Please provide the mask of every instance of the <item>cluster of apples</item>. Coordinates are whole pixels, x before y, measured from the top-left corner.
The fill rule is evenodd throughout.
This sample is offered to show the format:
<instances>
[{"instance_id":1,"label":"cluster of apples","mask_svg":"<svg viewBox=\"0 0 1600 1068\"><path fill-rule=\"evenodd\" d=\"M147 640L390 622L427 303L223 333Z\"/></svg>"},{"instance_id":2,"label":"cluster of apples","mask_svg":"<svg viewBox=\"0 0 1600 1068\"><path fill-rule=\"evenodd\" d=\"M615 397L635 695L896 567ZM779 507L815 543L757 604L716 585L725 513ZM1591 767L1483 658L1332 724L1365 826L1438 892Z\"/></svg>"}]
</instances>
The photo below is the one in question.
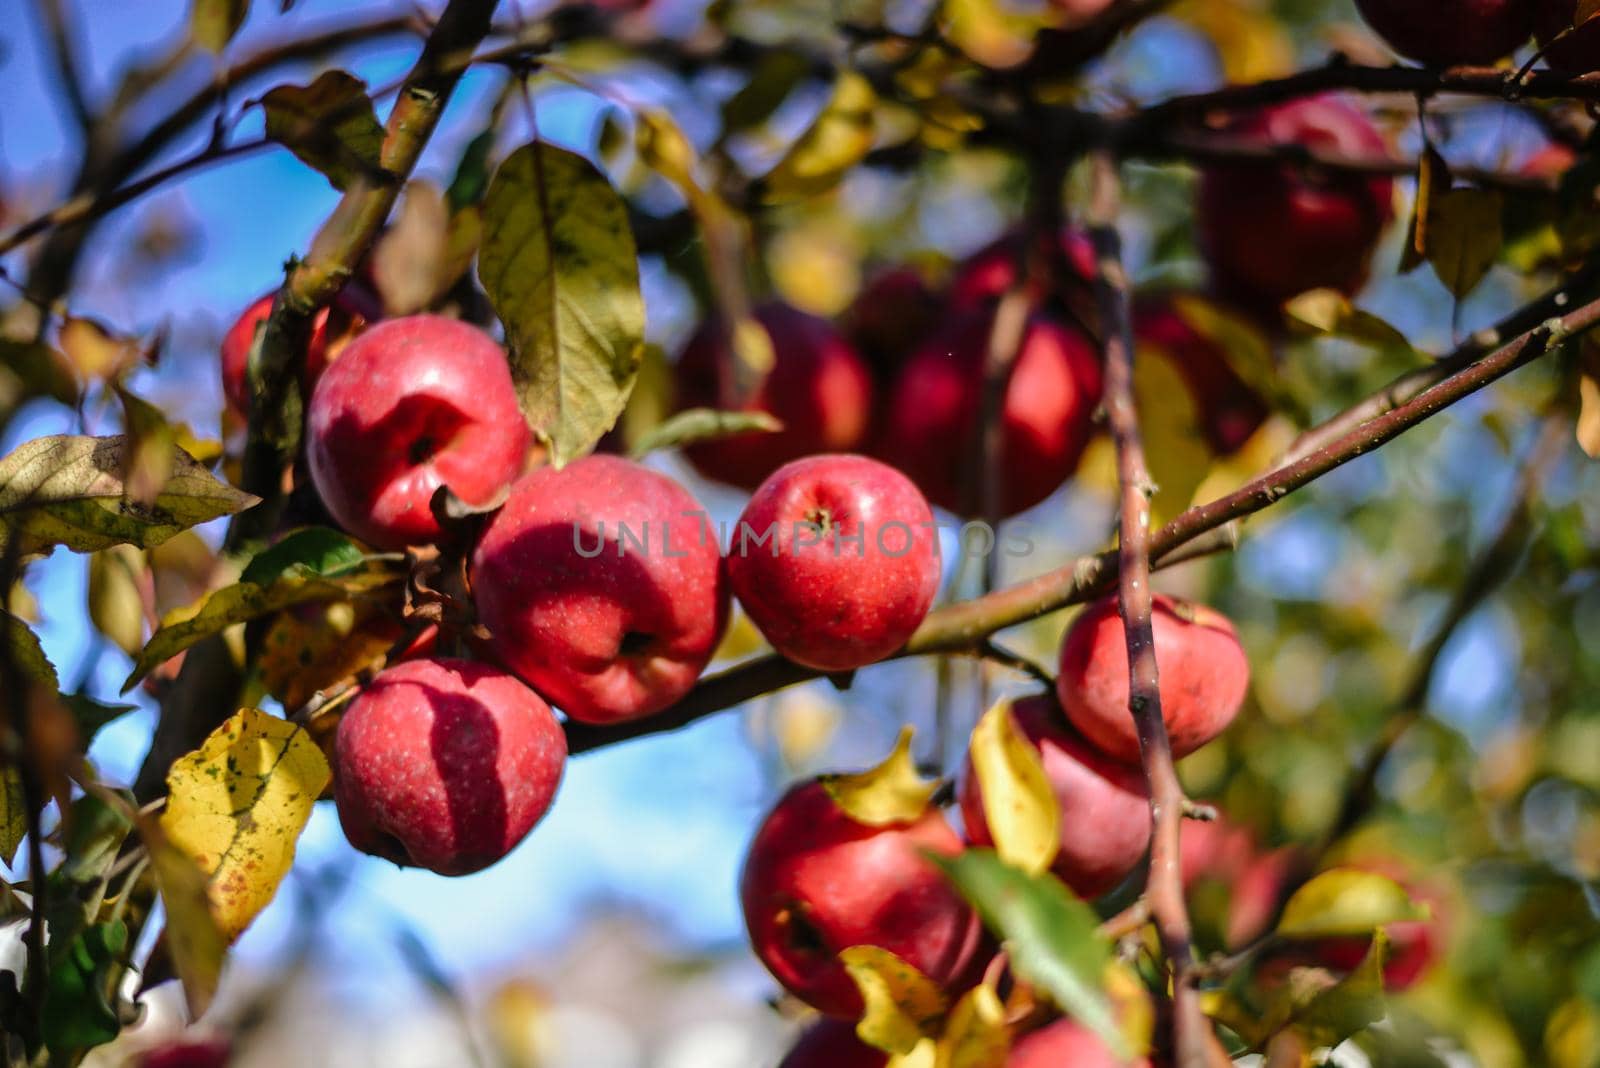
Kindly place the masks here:
<instances>
[{"instance_id":1,"label":"cluster of apples","mask_svg":"<svg viewBox=\"0 0 1600 1068\"><path fill-rule=\"evenodd\" d=\"M977 917L923 853L956 854L969 845L992 845L981 786L969 757L957 788L964 838L931 803L914 819L863 823L843 810L826 775L795 786L780 800L753 838L741 883L741 900L753 948L786 990L829 1017L806 1033L784 1063L784 1068L818 1068L842 1058L842 1064L883 1066L888 1059L856 1039L848 1024L863 1012L863 1002L838 954L852 946L869 945L888 950L954 995L980 981L994 953ZM1036 749L1060 811L1060 847L1052 871L1079 895L1093 898L1115 887L1137 867L1148 849L1151 819L1137 736L1130 716L1126 637L1115 598L1105 598L1083 611L1064 636L1056 692L1020 699L1009 712L1019 733ZM1248 684L1249 666L1231 623L1209 608L1158 596L1153 614L1164 717L1176 756L1187 755L1221 733L1239 711ZM1067 1063L1093 1068L1119 1063L1096 1037L1067 1019L1021 1037L1008 1065Z\"/></svg>"},{"instance_id":2,"label":"cluster of apples","mask_svg":"<svg viewBox=\"0 0 1600 1068\"><path fill-rule=\"evenodd\" d=\"M1591 19L1575 29L1581 0L1357 0L1357 6L1367 23L1400 55L1433 66L1492 64L1510 55L1532 37L1536 37L1548 66L1566 73L1581 74L1600 70L1600 23Z\"/></svg>"}]
</instances>

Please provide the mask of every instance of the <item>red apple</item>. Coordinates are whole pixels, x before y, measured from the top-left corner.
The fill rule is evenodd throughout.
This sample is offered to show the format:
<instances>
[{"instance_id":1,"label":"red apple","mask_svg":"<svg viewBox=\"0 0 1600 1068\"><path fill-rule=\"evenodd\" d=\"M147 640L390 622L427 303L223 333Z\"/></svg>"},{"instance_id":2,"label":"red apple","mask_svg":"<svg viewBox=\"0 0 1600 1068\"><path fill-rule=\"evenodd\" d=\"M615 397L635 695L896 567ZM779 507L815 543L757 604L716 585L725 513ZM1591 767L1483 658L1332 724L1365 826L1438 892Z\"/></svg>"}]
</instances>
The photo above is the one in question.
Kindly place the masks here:
<instances>
[{"instance_id":1,"label":"red apple","mask_svg":"<svg viewBox=\"0 0 1600 1068\"><path fill-rule=\"evenodd\" d=\"M868 369L853 347L827 321L779 302L757 308L755 318L771 338L775 363L763 383L741 404L733 403L732 357L722 325L713 319L702 326L680 355L677 367L679 408L705 407L769 412L784 425L779 432L740 434L690 445L684 452L697 469L708 477L749 490L786 462L818 452L849 451L860 447L867 431L873 404L873 385Z\"/></svg>"},{"instance_id":2,"label":"red apple","mask_svg":"<svg viewBox=\"0 0 1600 1068\"><path fill-rule=\"evenodd\" d=\"M877 445L877 454L909 475L934 504L968 515L981 513L984 501L978 491L982 454L980 435L986 352L992 314L978 313L961 317L929 341L902 369L889 399ZM1002 516L1013 515L1044 500L1074 472L1094 429L1094 414L1102 394L1098 351L1082 333L1043 314L1032 317L1004 388L1001 404L1000 506Z\"/></svg>"},{"instance_id":3,"label":"red apple","mask_svg":"<svg viewBox=\"0 0 1600 1068\"><path fill-rule=\"evenodd\" d=\"M1180 869L1185 892L1189 892L1197 883L1207 880L1231 883L1251 861L1256 851L1255 837L1249 828L1233 824L1225 814L1220 813L1211 821L1185 821L1180 839Z\"/></svg>"},{"instance_id":4,"label":"red apple","mask_svg":"<svg viewBox=\"0 0 1600 1068\"><path fill-rule=\"evenodd\" d=\"M1143 1058L1133 1061L1120 1060L1097 1035L1074 1020L1064 1018L1022 1036L1014 1045L1004 1068L1128 1068L1133 1065L1148 1068L1149 1062Z\"/></svg>"},{"instance_id":5,"label":"red apple","mask_svg":"<svg viewBox=\"0 0 1600 1068\"><path fill-rule=\"evenodd\" d=\"M1573 29L1576 23L1578 0L1524 0L1526 6L1533 8L1534 28L1546 62L1552 68L1574 74L1600 71L1600 22L1591 18L1581 28ZM1557 41L1557 36L1570 29L1574 31Z\"/></svg>"},{"instance_id":6,"label":"red apple","mask_svg":"<svg viewBox=\"0 0 1600 1068\"><path fill-rule=\"evenodd\" d=\"M1061 811L1060 833L1061 847L1052 870L1069 886L1084 898L1093 898L1113 888L1139 863L1148 847L1151 823L1148 793L1141 773L1107 758L1088 745L1066 723L1052 695L1039 695L1015 701L1010 712L1017 727L1038 751ZM959 800L969 842L985 847L994 844L984 812L981 790L969 755L960 780Z\"/></svg>"},{"instance_id":7,"label":"red apple","mask_svg":"<svg viewBox=\"0 0 1600 1068\"><path fill-rule=\"evenodd\" d=\"M857 349L879 376L888 376L896 370L937 325L943 310L943 300L928 284L921 272L911 267L895 267L877 274L863 288L849 311L847 333Z\"/></svg>"},{"instance_id":8,"label":"red apple","mask_svg":"<svg viewBox=\"0 0 1600 1068\"><path fill-rule=\"evenodd\" d=\"M1528 157L1518 169L1518 173L1529 177L1548 178L1558 178L1566 173L1577 161L1577 154L1566 145L1559 142L1550 142Z\"/></svg>"},{"instance_id":9,"label":"red apple","mask_svg":"<svg viewBox=\"0 0 1600 1068\"><path fill-rule=\"evenodd\" d=\"M1304 291L1329 286L1353 295L1365 282L1371 256L1393 213L1391 177L1338 173L1290 163L1240 162L1207 167L1200 184L1197 209L1199 238L1220 290L1251 306L1276 305ZM1370 158L1388 153L1383 137L1362 112L1331 96L1291 101L1245 116L1233 124L1231 135L1245 141L1273 145L1299 145L1354 158Z\"/></svg>"},{"instance_id":10,"label":"red apple","mask_svg":"<svg viewBox=\"0 0 1600 1068\"><path fill-rule=\"evenodd\" d=\"M146 1051L137 1059L138 1068L225 1068L232 1056L232 1046L230 1041L224 1038L209 1039L181 1039Z\"/></svg>"},{"instance_id":11,"label":"red apple","mask_svg":"<svg viewBox=\"0 0 1600 1068\"><path fill-rule=\"evenodd\" d=\"M1405 865L1388 856L1371 856L1351 862L1348 866L1380 873L1401 884L1413 901L1426 905L1431 912L1427 919L1392 923L1383 928L1390 941L1383 971L1385 989L1398 992L1410 988L1427 973L1443 954L1448 932L1447 896L1440 887L1419 881ZM1371 937L1356 936L1317 940L1306 949L1313 961L1336 971L1348 971L1358 967L1370 949Z\"/></svg>"},{"instance_id":12,"label":"red apple","mask_svg":"<svg viewBox=\"0 0 1600 1068\"><path fill-rule=\"evenodd\" d=\"M340 335L361 329L365 323L379 319L382 310L364 288L353 283L340 292L331 306L317 311L304 360L303 381L308 390L314 387L334 354L331 350L338 340L331 335ZM269 318L276 293L269 293L250 305L225 334L220 349L221 372L225 399L230 409L241 418L247 418L250 406L250 389L248 379L248 358L258 329Z\"/></svg>"},{"instance_id":13,"label":"red apple","mask_svg":"<svg viewBox=\"0 0 1600 1068\"><path fill-rule=\"evenodd\" d=\"M761 484L745 508L730 543L727 564L730 587L752 621L778 652L798 663L825 671L844 671L877 662L901 647L927 614L938 588L941 573L939 539L931 509L914 484L897 470L870 458L845 454L813 456L786 464Z\"/></svg>"},{"instance_id":14,"label":"red apple","mask_svg":"<svg viewBox=\"0 0 1600 1068\"><path fill-rule=\"evenodd\" d=\"M487 504L522 471L532 437L517 402L505 353L487 335L467 323L430 315L417 315L378 323L349 344L316 384L307 417L307 457L316 488L328 510L345 529L378 548L395 549L435 540L441 532L429 506L434 492L444 484L470 504Z\"/></svg>"},{"instance_id":15,"label":"red apple","mask_svg":"<svg viewBox=\"0 0 1600 1068\"><path fill-rule=\"evenodd\" d=\"M837 805L821 782L813 781L795 787L783 797L759 829L750 848L741 882L741 902L754 951L778 981L797 997L829 1015L853 1019L864 1009L859 993L836 954L855 945L875 945L893 953L939 984L948 984L961 976L980 943L981 924L957 892L922 855L925 849L952 856L963 847L940 812L930 807L915 821L878 827L857 823Z\"/></svg>"},{"instance_id":16,"label":"red apple","mask_svg":"<svg viewBox=\"0 0 1600 1068\"><path fill-rule=\"evenodd\" d=\"M856 1036L854 1022L838 1019L823 1019L808 1027L780 1064L778 1068L886 1068L889 1055L864 1043Z\"/></svg>"},{"instance_id":17,"label":"red apple","mask_svg":"<svg viewBox=\"0 0 1600 1068\"><path fill-rule=\"evenodd\" d=\"M972 255L960 266L950 288L948 303L956 311L970 310L999 299L1015 282L1019 259L1019 242L1027 239L1024 231L1014 229ZM1096 275L1096 256L1090 238L1081 231L1066 229L1059 234L1059 253L1070 274L1068 278L1058 280L1064 289L1073 285L1086 286Z\"/></svg>"},{"instance_id":18,"label":"red apple","mask_svg":"<svg viewBox=\"0 0 1600 1068\"><path fill-rule=\"evenodd\" d=\"M420 866L445 875L464 875L491 865L511 851L546 813L560 781L566 757L565 735L546 702L515 677L483 663L449 659L423 659L404 661L380 673L353 701L338 725L335 770L335 798L344 831L354 847L404 866Z\"/></svg>"},{"instance_id":19,"label":"red apple","mask_svg":"<svg viewBox=\"0 0 1600 1068\"><path fill-rule=\"evenodd\" d=\"M682 486L666 476L620 457L592 455L561 468L539 467L516 483L507 502L485 528L472 560L471 576L480 620L488 626L495 655L571 718L587 723L611 723L639 718L664 709L687 693L716 649L727 619L728 598L722 556L702 507Z\"/></svg>"},{"instance_id":20,"label":"red apple","mask_svg":"<svg viewBox=\"0 0 1600 1068\"><path fill-rule=\"evenodd\" d=\"M1259 395L1234 371L1221 340L1202 333L1180 313L1169 295L1159 294L1141 298L1135 305L1134 322L1137 344L1151 348L1172 362L1183 377L1195 401L1206 440L1216 454L1226 456L1240 449L1271 413Z\"/></svg>"},{"instance_id":21,"label":"red apple","mask_svg":"<svg viewBox=\"0 0 1600 1068\"><path fill-rule=\"evenodd\" d=\"M1355 0L1364 21L1398 54L1432 66L1491 64L1511 54L1528 39L1532 30L1533 4L1528 0Z\"/></svg>"},{"instance_id":22,"label":"red apple","mask_svg":"<svg viewBox=\"0 0 1600 1068\"><path fill-rule=\"evenodd\" d=\"M1157 594L1153 602L1152 619L1163 717L1175 758L1189 754L1217 736L1230 724L1242 705L1249 679L1248 663L1232 624L1221 614L1204 606ZM1140 759L1139 741L1129 706L1129 671L1124 629L1115 595L1096 602L1076 618L1064 637L1056 690L1069 719L1099 750L1125 763L1136 764Z\"/></svg>"}]
</instances>

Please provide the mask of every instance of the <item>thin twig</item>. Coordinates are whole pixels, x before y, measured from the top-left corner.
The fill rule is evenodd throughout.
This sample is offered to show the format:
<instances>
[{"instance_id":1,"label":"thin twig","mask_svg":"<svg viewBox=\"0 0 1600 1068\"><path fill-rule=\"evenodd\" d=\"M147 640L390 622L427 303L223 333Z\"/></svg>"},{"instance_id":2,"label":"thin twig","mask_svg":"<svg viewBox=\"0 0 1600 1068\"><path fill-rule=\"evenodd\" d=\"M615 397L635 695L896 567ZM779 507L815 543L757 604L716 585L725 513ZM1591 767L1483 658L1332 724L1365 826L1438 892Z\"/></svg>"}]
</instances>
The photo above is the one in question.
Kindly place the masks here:
<instances>
[{"instance_id":1,"label":"thin twig","mask_svg":"<svg viewBox=\"0 0 1600 1068\"><path fill-rule=\"evenodd\" d=\"M67 20L62 0L34 0L36 12L49 40L52 56L67 105L80 129L88 133L95 124L95 114L88 101L74 37Z\"/></svg>"},{"instance_id":2,"label":"thin twig","mask_svg":"<svg viewBox=\"0 0 1600 1068\"><path fill-rule=\"evenodd\" d=\"M1144 457L1133 379L1134 345L1129 284L1123 268L1117 218L1120 210L1121 186L1114 159L1104 150L1091 155L1091 234L1097 254L1096 290L1102 327L1105 362L1105 409L1116 452L1120 495L1119 520L1119 603L1125 631L1129 672L1129 708L1138 733L1142 764L1150 794L1152 835L1145 893L1171 972L1175 1063L1182 1068L1204 1068L1207 1064L1206 1021L1190 971L1194 963L1190 924L1183 892L1179 840L1187 800L1178 777L1163 716L1153 629L1150 581L1150 501L1154 489Z\"/></svg>"}]
</instances>

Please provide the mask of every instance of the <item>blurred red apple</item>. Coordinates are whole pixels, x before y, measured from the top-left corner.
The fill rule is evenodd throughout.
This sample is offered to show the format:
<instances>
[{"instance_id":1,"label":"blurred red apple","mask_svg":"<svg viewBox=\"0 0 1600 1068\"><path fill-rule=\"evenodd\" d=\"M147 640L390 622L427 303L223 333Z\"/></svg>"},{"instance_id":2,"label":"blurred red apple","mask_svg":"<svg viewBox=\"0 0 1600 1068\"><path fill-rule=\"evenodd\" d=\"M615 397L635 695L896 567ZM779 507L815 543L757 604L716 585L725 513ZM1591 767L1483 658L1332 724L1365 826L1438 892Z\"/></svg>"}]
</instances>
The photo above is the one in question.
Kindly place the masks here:
<instances>
[{"instance_id":1,"label":"blurred red apple","mask_svg":"<svg viewBox=\"0 0 1600 1068\"><path fill-rule=\"evenodd\" d=\"M1580 28L1575 28L1578 0L1526 0L1526 6L1533 8L1537 36L1546 62L1552 68L1574 74L1588 73L1600 70L1600 20L1591 18ZM1564 37L1557 38L1567 30L1573 30Z\"/></svg>"},{"instance_id":2,"label":"blurred red apple","mask_svg":"<svg viewBox=\"0 0 1600 1068\"><path fill-rule=\"evenodd\" d=\"M780 1064L778 1068L885 1068L889 1055L862 1042L857 1036L853 1022L840 1019L823 1019L808 1027Z\"/></svg>"},{"instance_id":3,"label":"blurred red apple","mask_svg":"<svg viewBox=\"0 0 1600 1068\"><path fill-rule=\"evenodd\" d=\"M1202 334L1182 313L1167 293L1142 297L1135 305L1134 324L1137 344L1155 349L1178 369L1195 400L1205 438L1215 454L1226 456L1238 450L1271 414L1262 398L1234 371L1222 340Z\"/></svg>"},{"instance_id":4,"label":"blurred red apple","mask_svg":"<svg viewBox=\"0 0 1600 1068\"><path fill-rule=\"evenodd\" d=\"M1360 13L1373 30L1400 55L1434 66L1491 64L1511 54L1530 38L1534 3L1529 0L1355 0Z\"/></svg>"},{"instance_id":5,"label":"blurred red apple","mask_svg":"<svg viewBox=\"0 0 1600 1068\"><path fill-rule=\"evenodd\" d=\"M739 434L694 444L684 450L689 460L707 477L750 490L783 464L819 452L848 452L861 446L867 432L873 405L873 385L867 366L851 345L825 320L780 303L769 303L755 310L755 318L771 339L775 364L757 390L741 404L733 404L732 355L722 325L713 319L702 325L680 355L677 366L677 406L681 409L704 407L768 412L784 425L780 432Z\"/></svg>"},{"instance_id":6,"label":"blurred red apple","mask_svg":"<svg viewBox=\"0 0 1600 1068\"><path fill-rule=\"evenodd\" d=\"M1393 213L1391 177L1341 173L1285 162L1239 162L1209 166L1202 175L1197 206L1198 235L1220 291L1253 308L1276 305L1306 290L1328 286L1353 295L1366 281L1371 256ZM1383 137L1363 113L1338 99L1325 96L1291 101L1240 118L1231 126L1231 135L1249 143L1307 147L1359 159L1387 156Z\"/></svg>"},{"instance_id":7,"label":"blurred red apple","mask_svg":"<svg viewBox=\"0 0 1600 1068\"><path fill-rule=\"evenodd\" d=\"M892 389L877 444L877 454L910 476L933 504L967 515L980 514L981 419L986 357L992 314L970 314L945 327L906 363ZM1000 515L1010 516L1044 500L1073 473L1092 434L1102 386L1097 348L1079 331L1042 314L1031 319L1000 399Z\"/></svg>"},{"instance_id":8,"label":"blurred red apple","mask_svg":"<svg viewBox=\"0 0 1600 1068\"><path fill-rule=\"evenodd\" d=\"M950 287L947 304L954 311L971 311L999 298L1015 283L1020 255L1026 256L1030 252L1019 244L1028 239L1025 231L1015 229L973 254L959 267ZM1096 275L1096 258L1092 242L1085 233L1067 228L1058 235L1059 247L1054 251L1069 271L1068 278L1056 280L1063 291L1072 286L1086 287Z\"/></svg>"},{"instance_id":9,"label":"blurred red apple","mask_svg":"<svg viewBox=\"0 0 1600 1068\"><path fill-rule=\"evenodd\" d=\"M1023 1036L1015 1043L1004 1068L1148 1068L1149 1062L1143 1058L1132 1061L1121 1060L1096 1034L1074 1020L1063 1018Z\"/></svg>"},{"instance_id":10,"label":"blurred red apple","mask_svg":"<svg viewBox=\"0 0 1600 1068\"><path fill-rule=\"evenodd\" d=\"M920 271L902 266L882 271L869 280L853 303L847 317L847 334L859 352L879 377L886 378L894 373L938 324L943 311L943 298L932 289Z\"/></svg>"}]
</instances>

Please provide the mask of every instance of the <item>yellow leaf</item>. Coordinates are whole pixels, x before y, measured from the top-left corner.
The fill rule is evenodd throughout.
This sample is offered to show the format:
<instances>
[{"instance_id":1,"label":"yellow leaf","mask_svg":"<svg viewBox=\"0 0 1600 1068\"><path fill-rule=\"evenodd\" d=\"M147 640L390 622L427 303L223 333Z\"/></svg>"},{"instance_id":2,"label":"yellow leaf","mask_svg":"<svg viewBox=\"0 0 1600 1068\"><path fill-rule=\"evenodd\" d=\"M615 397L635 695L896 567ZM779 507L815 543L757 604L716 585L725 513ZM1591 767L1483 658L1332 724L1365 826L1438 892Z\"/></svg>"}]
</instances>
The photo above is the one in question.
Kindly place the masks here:
<instances>
[{"instance_id":1,"label":"yellow leaf","mask_svg":"<svg viewBox=\"0 0 1600 1068\"><path fill-rule=\"evenodd\" d=\"M88 607L91 620L99 631L130 656L135 655L143 646L145 617L139 583L146 570L144 554L130 546L118 545L93 554L89 557L88 576Z\"/></svg>"},{"instance_id":2,"label":"yellow leaf","mask_svg":"<svg viewBox=\"0 0 1600 1068\"><path fill-rule=\"evenodd\" d=\"M891 753L880 765L865 772L822 776L822 785L839 807L856 822L871 826L883 826L914 821L925 812L937 787L936 781L923 779L916 769L911 753L912 727L903 728Z\"/></svg>"},{"instance_id":3,"label":"yellow leaf","mask_svg":"<svg viewBox=\"0 0 1600 1068\"><path fill-rule=\"evenodd\" d=\"M191 1018L198 1018L207 1010L217 989L229 941L221 931L210 906L207 876L188 855L174 845L163 832L163 822L147 816L136 816L139 830L150 856L156 885L166 913L166 939L170 955L182 986Z\"/></svg>"},{"instance_id":4,"label":"yellow leaf","mask_svg":"<svg viewBox=\"0 0 1600 1068\"><path fill-rule=\"evenodd\" d=\"M960 999L950 1013L937 1048L937 1068L1001 1068L1010 1052L1011 1036L1005 1017L1005 1008L993 987L983 983L975 987Z\"/></svg>"},{"instance_id":5,"label":"yellow leaf","mask_svg":"<svg viewBox=\"0 0 1600 1068\"><path fill-rule=\"evenodd\" d=\"M895 954L876 946L860 945L844 949L838 956L861 993L865 1008L857 1027L857 1035L867 1044L892 1054L910 1054L924 1038L933 1036L932 1029L948 1007L945 995L938 985Z\"/></svg>"},{"instance_id":6,"label":"yellow leaf","mask_svg":"<svg viewBox=\"0 0 1600 1068\"><path fill-rule=\"evenodd\" d=\"M137 361L140 347L130 338L115 335L104 325L92 319L80 317L68 317L62 325L59 338L61 350L85 381L115 378Z\"/></svg>"},{"instance_id":7,"label":"yellow leaf","mask_svg":"<svg viewBox=\"0 0 1600 1068\"><path fill-rule=\"evenodd\" d=\"M1142 1055L1150 1049L1155 1023L1155 1013L1148 989L1135 970L1127 963L1114 959L1107 967L1104 987L1113 1004L1117 1027L1128 1049Z\"/></svg>"},{"instance_id":8,"label":"yellow leaf","mask_svg":"<svg viewBox=\"0 0 1600 1068\"><path fill-rule=\"evenodd\" d=\"M1579 380L1580 408L1576 426L1576 436L1579 445L1590 458L1600 458L1600 353L1590 343L1585 343L1580 361L1580 376Z\"/></svg>"},{"instance_id":9,"label":"yellow leaf","mask_svg":"<svg viewBox=\"0 0 1600 1068\"><path fill-rule=\"evenodd\" d=\"M1000 68L1016 66L1026 60L1034 52L1034 38L1056 15L1049 4L1034 5L1028 10L1016 10L1023 5L1011 5L1001 0L944 0L941 13L945 37L969 56L986 66Z\"/></svg>"},{"instance_id":10,"label":"yellow leaf","mask_svg":"<svg viewBox=\"0 0 1600 1068\"><path fill-rule=\"evenodd\" d=\"M1428 919L1429 909L1412 901L1404 888L1388 877L1375 872L1351 868L1335 868L1321 873L1296 891L1287 903L1277 928L1279 937L1298 939L1367 935L1390 923Z\"/></svg>"},{"instance_id":11,"label":"yellow leaf","mask_svg":"<svg viewBox=\"0 0 1600 1068\"><path fill-rule=\"evenodd\" d=\"M1287 74L1293 69L1295 60L1294 46L1281 21L1263 4L1249 0L1184 0L1170 9L1172 16L1186 21L1210 39L1218 54L1226 79L1232 83L1252 82Z\"/></svg>"},{"instance_id":12,"label":"yellow leaf","mask_svg":"<svg viewBox=\"0 0 1600 1068\"><path fill-rule=\"evenodd\" d=\"M191 34L198 45L212 52L221 53L246 19L250 7L250 0L191 0L190 15Z\"/></svg>"},{"instance_id":13,"label":"yellow leaf","mask_svg":"<svg viewBox=\"0 0 1600 1068\"><path fill-rule=\"evenodd\" d=\"M286 611L275 619L262 640L259 667L263 687L287 709L301 708L319 691L326 691L364 669L381 667L389 649L400 638L400 628L388 620L380 606L368 601L344 602L299 606Z\"/></svg>"},{"instance_id":14,"label":"yellow leaf","mask_svg":"<svg viewBox=\"0 0 1600 1068\"><path fill-rule=\"evenodd\" d=\"M839 75L830 98L811 126L763 180L764 190L770 198L781 199L807 197L823 192L835 185L847 171L867 155L875 141L874 112L878 101L876 93L864 77L852 71L844 71Z\"/></svg>"},{"instance_id":15,"label":"yellow leaf","mask_svg":"<svg viewBox=\"0 0 1600 1068\"><path fill-rule=\"evenodd\" d=\"M330 780L330 769L320 749L301 727L253 709L243 709L214 731L198 749L175 762L168 774L169 801L159 823L168 838L208 876L207 893L219 928L229 941L237 937L269 902L292 863L296 841L309 818L312 806Z\"/></svg>"},{"instance_id":16,"label":"yellow leaf","mask_svg":"<svg viewBox=\"0 0 1600 1068\"><path fill-rule=\"evenodd\" d=\"M1503 245L1502 212L1502 196L1498 191L1461 188L1434 196L1428 219L1427 258L1441 282L1458 298L1464 297L1481 282L1497 258Z\"/></svg>"},{"instance_id":17,"label":"yellow leaf","mask_svg":"<svg viewBox=\"0 0 1600 1068\"><path fill-rule=\"evenodd\" d=\"M999 856L1007 863L1035 876L1048 871L1060 848L1060 809L1036 747L1016 728L1009 699L1002 699L988 710L971 733L970 753L983 801L984 815Z\"/></svg>"}]
</instances>

